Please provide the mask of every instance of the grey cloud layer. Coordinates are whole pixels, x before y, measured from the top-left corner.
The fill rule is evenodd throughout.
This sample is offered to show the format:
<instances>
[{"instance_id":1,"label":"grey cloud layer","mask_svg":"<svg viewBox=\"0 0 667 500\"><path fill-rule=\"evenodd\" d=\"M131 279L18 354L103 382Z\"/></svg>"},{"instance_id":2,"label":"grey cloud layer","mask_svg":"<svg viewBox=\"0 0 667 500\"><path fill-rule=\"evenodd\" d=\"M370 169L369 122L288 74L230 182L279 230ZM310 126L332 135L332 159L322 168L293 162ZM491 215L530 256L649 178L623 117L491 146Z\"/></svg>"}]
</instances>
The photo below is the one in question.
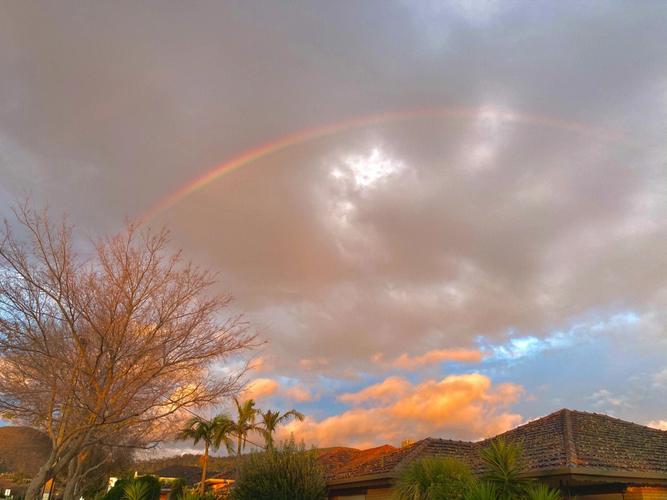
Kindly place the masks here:
<instances>
[{"instance_id":1,"label":"grey cloud layer","mask_svg":"<svg viewBox=\"0 0 667 500\"><path fill-rule=\"evenodd\" d=\"M300 358L331 357L331 372L365 368L371 355L381 351L390 357L441 348L473 346L478 334L499 339L509 327L542 334L592 310L631 309L657 315L665 306L667 283L662 274L667 253L665 135L667 108L667 6L660 4L549 2L453 3L423 2L336 2L52 3L12 2L0 6L0 167L3 199L26 190L73 214L86 228L116 228L124 215L138 215L160 197L233 154L292 131L374 112L417 107L501 108L612 131L619 141L533 122L485 124L485 113L459 118L433 118L355 129L285 151L228 175L159 218L172 227L178 243L200 259L220 269L239 302L271 342L281 369L295 372ZM376 147L406 167L364 191L330 173L348 154L367 155Z\"/></svg>"}]
</instances>

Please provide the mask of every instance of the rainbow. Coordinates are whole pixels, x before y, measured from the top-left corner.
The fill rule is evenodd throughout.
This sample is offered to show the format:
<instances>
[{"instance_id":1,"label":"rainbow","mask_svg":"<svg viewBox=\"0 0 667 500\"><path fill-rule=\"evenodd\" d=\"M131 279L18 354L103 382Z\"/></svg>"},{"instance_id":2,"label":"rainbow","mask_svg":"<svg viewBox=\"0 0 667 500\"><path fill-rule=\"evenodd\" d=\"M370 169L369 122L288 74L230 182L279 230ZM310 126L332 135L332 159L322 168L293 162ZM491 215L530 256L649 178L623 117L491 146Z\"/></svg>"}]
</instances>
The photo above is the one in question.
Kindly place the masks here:
<instances>
[{"instance_id":1,"label":"rainbow","mask_svg":"<svg viewBox=\"0 0 667 500\"><path fill-rule=\"evenodd\" d=\"M204 172L161 199L147 210L139 219L142 223L147 222L174 206L192 194L210 184L220 177L266 157L300 144L346 131L372 125L393 123L409 120L429 118L467 118L483 116L485 112L493 113L506 122L510 122L537 125L568 131L606 141L617 141L621 138L616 134L605 130L593 128L581 123L542 116L533 116L500 109L479 107L481 108L423 108L395 111L358 117L313 128L301 130L249 149Z\"/></svg>"}]
</instances>

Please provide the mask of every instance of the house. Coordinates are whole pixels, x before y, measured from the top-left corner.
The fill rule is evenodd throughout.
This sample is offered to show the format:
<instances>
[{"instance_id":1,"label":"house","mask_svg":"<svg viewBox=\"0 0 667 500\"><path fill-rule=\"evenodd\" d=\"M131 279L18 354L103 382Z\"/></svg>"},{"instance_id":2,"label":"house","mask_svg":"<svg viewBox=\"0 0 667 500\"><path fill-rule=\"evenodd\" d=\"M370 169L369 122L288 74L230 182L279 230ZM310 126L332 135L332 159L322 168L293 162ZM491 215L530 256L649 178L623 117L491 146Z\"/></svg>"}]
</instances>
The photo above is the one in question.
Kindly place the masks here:
<instances>
[{"instance_id":1,"label":"house","mask_svg":"<svg viewBox=\"0 0 667 500\"><path fill-rule=\"evenodd\" d=\"M475 442L456 441L445 439L427 438L399 449L388 449L386 453L372 455L368 460L349 461L329 470L327 474L329 500L383 500L391 498L393 486L402 469L416 459L424 457L452 457L467 463L475 473L483 472L484 466L478 452L497 437L521 444L524 451L525 475L558 488L566 499L597 500L667 500L667 432L647 427L600 414L563 409L549 415L527 423L493 438Z\"/></svg>"}]
</instances>

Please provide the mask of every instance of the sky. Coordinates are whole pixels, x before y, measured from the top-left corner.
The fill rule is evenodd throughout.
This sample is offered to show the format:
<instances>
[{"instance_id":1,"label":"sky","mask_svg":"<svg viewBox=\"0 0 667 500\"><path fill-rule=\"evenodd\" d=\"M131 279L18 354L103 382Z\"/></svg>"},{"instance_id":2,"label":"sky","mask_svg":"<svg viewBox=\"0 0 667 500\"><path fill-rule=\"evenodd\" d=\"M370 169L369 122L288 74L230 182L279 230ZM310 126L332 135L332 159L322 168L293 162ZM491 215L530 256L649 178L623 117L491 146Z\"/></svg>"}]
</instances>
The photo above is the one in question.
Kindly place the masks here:
<instances>
[{"instance_id":1,"label":"sky","mask_svg":"<svg viewBox=\"0 0 667 500\"><path fill-rule=\"evenodd\" d=\"M242 311L266 344L255 353L246 396L254 396L260 408L299 409L308 417L281 430L315 445L371 446L427 437L479 440L564 407L607 414L667 429L667 5L663 2L489 1L191 1L102 2L6 0L0 3L0 215L25 194L69 216L83 234L113 234L130 218L172 231L173 244L197 263L221 272L220 289L234 295L233 311Z\"/></svg>"}]
</instances>

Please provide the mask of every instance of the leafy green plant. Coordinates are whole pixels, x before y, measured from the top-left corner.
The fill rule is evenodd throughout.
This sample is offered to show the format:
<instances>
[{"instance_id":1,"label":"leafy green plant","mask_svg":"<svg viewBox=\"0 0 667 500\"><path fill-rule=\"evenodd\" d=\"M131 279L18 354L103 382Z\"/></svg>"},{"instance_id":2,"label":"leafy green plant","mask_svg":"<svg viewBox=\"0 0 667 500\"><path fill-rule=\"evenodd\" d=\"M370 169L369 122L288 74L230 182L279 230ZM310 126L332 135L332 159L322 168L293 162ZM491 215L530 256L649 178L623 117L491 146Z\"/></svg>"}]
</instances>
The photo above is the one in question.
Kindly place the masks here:
<instances>
[{"instance_id":1,"label":"leafy green plant","mask_svg":"<svg viewBox=\"0 0 667 500\"><path fill-rule=\"evenodd\" d=\"M203 495L196 489L187 488L183 490L182 495L178 498L181 500L216 500L216 495L212 492L205 492Z\"/></svg>"},{"instance_id":2,"label":"leafy green plant","mask_svg":"<svg viewBox=\"0 0 667 500\"><path fill-rule=\"evenodd\" d=\"M180 500L184 495L187 486L187 482L182 478L178 478L173 481L169 484L170 491L168 496L168 500Z\"/></svg>"},{"instance_id":3,"label":"leafy green plant","mask_svg":"<svg viewBox=\"0 0 667 500\"><path fill-rule=\"evenodd\" d=\"M526 500L561 500L562 498L560 494L555 490L550 488L546 485L542 483L537 483L529 487L526 491Z\"/></svg>"},{"instance_id":4,"label":"leafy green plant","mask_svg":"<svg viewBox=\"0 0 667 500\"><path fill-rule=\"evenodd\" d=\"M129 483L133 479L119 479L111 489L104 495L103 500L122 500L124 495L123 491L125 485Z\"/></svg>"},{"instance_id":5,"label":"leafy green plant","mask_svg":"<svg viewBox=\"0 0 667 500\"><path fill-rule=\"evenodd\" d=\"M463 499L466 492L473 486L474 478L468 466L461 462L452 458L423 458L412 463L403 471L398 481L394 496L395 500L458 500Z\"/></svg>"},{"instance_id":6,"label":"leafy green plant","mask_svg":"<svg viewBox=\"0 0 667 500\"><path fill-rule=\"evenodd\" d=\"M123 488L123 498L126 500L151 500L150 493L150 487L148 483L144 481L135 480L130 482L126 483Z\"/></svg>"},{"instance_id":7,"label":"leafy green plant","mask_svg":"<svg viewBox=\"0 0 667 500\"><path fill-rule=\"evenodd\" d=\"M464 496L464 500L497 500L498 494L495 484L485 481L481 481L476 483L468 490Z\"/></svg>"},{"instance_id":8,"label":"leafy green plant","mask_svg":"<svg viewBox=\"0 0 667 500\"><path fill-rule=\"evenodd\" d=\"M523 497L526 490L531 482L522 477L523 467L523 455L521 446L516 443L506 441L503 439L496 439L491 441L490 445L482 450L480 454L482 460L486 466L486 470L483 475L482 479L494 485L497 490L497 500L513 500Z\"/></svg>"},{"instance_id":9,"label":"leafy green plant","mask_svg":"<svg viewBox=\"0 0 667 500\"><path fill-rule=\"evenodd\" d=\"M325 497L326 487L323 472L314 453L305 450L304 445L298 446L291 440L278 448L261 452L252 453L241 462L239 474L233 489L231 498L235 500L321 500Z\"/></svg>"},{"instance_id":10,"label":"leafy green plant","mask_svg":"<svg viewBox=\"0 0 667 500\"><path fill-rule=\"evenodd\" d=\"M135 478L118 480L114 486L104 495L103 500L135 500L135 498L129 498L127 493L137 494L145 490L145 496L138 500L158 500L160 496L161 487L158 479L155 476L148 475Z\"/></svg>"}]
</instances>

